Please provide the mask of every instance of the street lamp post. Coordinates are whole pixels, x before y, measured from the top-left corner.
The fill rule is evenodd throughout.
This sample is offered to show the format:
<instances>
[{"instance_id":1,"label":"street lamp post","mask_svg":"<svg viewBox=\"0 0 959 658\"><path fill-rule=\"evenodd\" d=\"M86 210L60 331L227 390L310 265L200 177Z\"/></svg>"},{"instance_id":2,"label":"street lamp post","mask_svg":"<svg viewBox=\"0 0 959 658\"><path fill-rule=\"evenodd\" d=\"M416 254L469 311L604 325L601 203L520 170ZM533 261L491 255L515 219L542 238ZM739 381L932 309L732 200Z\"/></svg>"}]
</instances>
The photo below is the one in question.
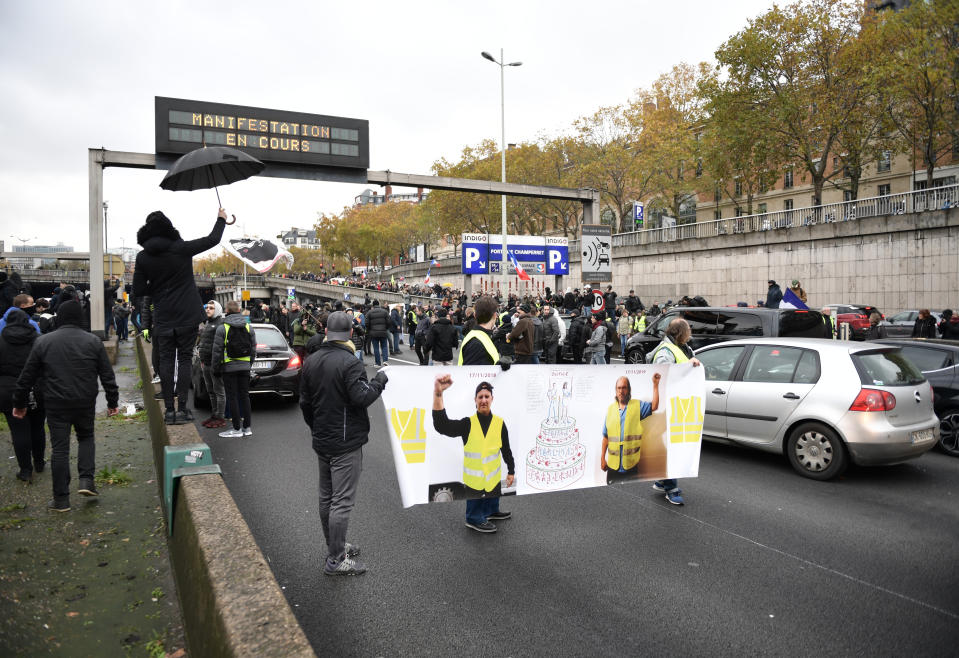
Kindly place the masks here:
<instances>
[{"instance_id":1,"label":"street lamp post","mask_svg":"<svg viewBox=\"0 0 959 658\"><path fill-rule=\"evenodd\" d=\"M501 182L506 183L506 152L505 129L505 78L504 71L506 66L521 66L522 62L505 63L505 59L501 48L500 60L496 60L491 54L485 51L481 53L482 57L498 65L501 70L501 146L502 153L501 160ZM501 212L502 250L501 267L502 285L501 292L505 295L507 288L508 275L507 258L507 236L506 213L506 194L501 196Z\"/></svg>"}]
</instances>

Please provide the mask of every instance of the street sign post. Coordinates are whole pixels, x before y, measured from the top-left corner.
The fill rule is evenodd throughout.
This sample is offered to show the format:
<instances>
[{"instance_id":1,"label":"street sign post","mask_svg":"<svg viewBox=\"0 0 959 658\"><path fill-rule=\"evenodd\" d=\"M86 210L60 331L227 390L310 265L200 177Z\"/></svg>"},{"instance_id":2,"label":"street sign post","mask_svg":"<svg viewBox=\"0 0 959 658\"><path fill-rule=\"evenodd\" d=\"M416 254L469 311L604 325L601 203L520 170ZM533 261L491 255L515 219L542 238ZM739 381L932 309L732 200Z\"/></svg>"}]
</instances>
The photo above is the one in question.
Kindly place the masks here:
<instances>
[{"instance_id":1,"label":"street sign post","mask_svg":"<svg viewBox=\"0 0 959 658\"><path fill-rule=\"evenodd\" d=\"M581 228L582 272L582 279L587 282L612 282L611 227L606 225L588 225L584 224Z\"/></svg>"},{"instance_id":2,"label":"street sign post","mask_svg":"<svg viewBox=\"0 0 959 658\"><path fill-rule=\"evenodd\" d=\"M602 291L598 289L594 289L592 292L593 298L592 309L592 313L595 314L599 313L605 310L605 299Z\"/></svg>"},{"instance_id":3,"label":"street sign post","mask_svg":"<svg viewBox=\"0 0 959 658\"><path fill-rule=\"evenodd\" d=\"M634 230L641 230L644 225L644 206L642 202L638 201L633 201L633 210Z\"/></svg>"}]
</instances>

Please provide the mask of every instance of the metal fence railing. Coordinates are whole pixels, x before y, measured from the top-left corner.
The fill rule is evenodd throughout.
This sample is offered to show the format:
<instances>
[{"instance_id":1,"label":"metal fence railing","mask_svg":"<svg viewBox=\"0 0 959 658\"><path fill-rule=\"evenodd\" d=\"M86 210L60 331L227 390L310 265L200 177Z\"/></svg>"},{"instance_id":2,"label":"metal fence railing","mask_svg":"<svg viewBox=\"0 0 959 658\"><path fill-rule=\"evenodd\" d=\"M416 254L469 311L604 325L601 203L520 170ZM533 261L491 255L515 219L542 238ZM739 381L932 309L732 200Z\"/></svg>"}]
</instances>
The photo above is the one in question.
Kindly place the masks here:
<instances>
[{"instance_id":1,"label":"metal fence railing","mask_svg":"<svg viewBox=\"0 0 959 658\"><path fill-rule=\"evenodd\" d=\"M615 234L611 237L613 246L618 247L670 242L687 239L700 239L726 235L763 231L773 231L820 224L851 221L872 217L902 214L949 208L959 205L959 184L810 207L762 213L745 216ZM579 240L570 240L570 252L578 250Z\"/></svg>"}]
</instances>

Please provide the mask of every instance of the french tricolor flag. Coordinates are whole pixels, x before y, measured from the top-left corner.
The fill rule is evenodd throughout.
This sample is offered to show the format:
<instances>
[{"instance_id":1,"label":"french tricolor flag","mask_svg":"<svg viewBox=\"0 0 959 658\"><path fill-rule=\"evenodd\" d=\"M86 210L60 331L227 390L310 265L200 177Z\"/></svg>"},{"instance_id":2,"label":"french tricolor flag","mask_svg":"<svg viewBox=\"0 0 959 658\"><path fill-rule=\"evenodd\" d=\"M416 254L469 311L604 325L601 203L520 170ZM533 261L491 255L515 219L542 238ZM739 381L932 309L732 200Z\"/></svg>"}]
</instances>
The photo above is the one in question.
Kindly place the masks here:
<instances>
[{"instance_id":1,"label":"french tricolor flag","mask_svg":"<svg viewBox=\"0 0 959 658\"><path fill-rule=\"evenodd\" d=\"M512 252L508 252L512 263L520 280L525 281L529 281L532 279L530 277L520 265Z\"/></svg>"},{"instance_id":2,"label":"french tricolor flag","mask_svg":"<svg viewBox=\"0 0 959 658\"><path fill-rule=\"evenodd\" d=\"M424 284L428 285L429 284L431 279L430 274L430 269L432 268L428 268L428 270L424 280Z\"/></svg>"},{"instance_id":3,"label":"french tricolor flag","mask_svg":"<svg viewBox=\"0 0 959 658\"><path fill-rule=\"evenodd\" d=\"M434 258L435 259L431 259L431 266L435 266L438 265L438 261Z\"/></svg>"}]
</instances>

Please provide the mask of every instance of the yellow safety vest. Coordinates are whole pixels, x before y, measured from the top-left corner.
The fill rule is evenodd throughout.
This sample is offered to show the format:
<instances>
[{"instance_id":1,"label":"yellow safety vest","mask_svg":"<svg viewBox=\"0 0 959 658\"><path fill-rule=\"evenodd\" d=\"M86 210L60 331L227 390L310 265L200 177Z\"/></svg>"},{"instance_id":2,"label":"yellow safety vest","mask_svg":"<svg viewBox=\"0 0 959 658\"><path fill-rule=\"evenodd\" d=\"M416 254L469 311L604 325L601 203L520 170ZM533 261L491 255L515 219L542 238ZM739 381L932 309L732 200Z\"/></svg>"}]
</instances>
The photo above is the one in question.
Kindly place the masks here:
<instances>
[{"instance_id":1,"label":"yellow safety vest","mask_svg":"<svg viewBox=\"0 0 959 658\"><path fill-rule=\"evenodd\" d=\"M468 341L472 339L478 339L493 360L492 364L496 364L500 358L499 353L491 339L487 333L481 330L474 329L467 333L462 342L459 348L459 352L457 365L463 365L463 349Z\"/></svg>"},{"instance_id":2,"label":"yellow safety vest","mask_svg":"<svg viewBox=\"0 0 959 658\"><path fill-rule=\"evenodd\" d=\"M426 445L426 435L424 427L424 419L427 410L419 408L415 408L407 411L395 409L390 410L391 423L397 437L400 441L402 450L407 463L425 463Z\"/></svg>"},{"instance_id":3,"label":"yellow safety vest","mask_svg":"<svg viewBox=\"0 0 959 658\"><path fill-rule=\"evenodd\" d=\"M635 328L637 332L643 332L646 327L646 321L645 316L639 316L636 321Z\"/></svg>"},{"instance_id":4,"label":"yellow safety vest","mask_svg":"<svg viewBox=\"0 0 959 658\"><path fill-rule=\"evenodd\" d=\"M620 436L620 411L618 403L614 403L607 409L606 426L608 443L606 459L608 469L615 471L620 469L620 457L622 453L622 465L624 470L629 470L637 464L640 458L642 434L641 413L641 403L637 400L630 400L627 404L624 423L625 437Z\"/></svg>"},{"instance_id":5,"label":"yellow safety vest","mask_svg":"<svg viewBox=\"0 0 959 658\"><path fill-rule=\"evenodd\" d=\"M662 341L657 347L652 354L649 363L655 363L656 356L661 349L667 349L674 354L676 364L687 362L690 360L682 350L682 349L670 342Z\"/></svg>"},{"instance_id":6,"label":"yellow safety vest","mask_svg":"<svg viewBox=\"0 0 959 658\"><path fill-rule=\"evenodd\" d=\"M467 487L474 490L492 492L500 482L501 464L500 450L502 446L502 437L503 421L500 417L493 415L488 431L484 436L477 414L470 417L470 431L464 450L463 484Z\"/></svg>"},{"instance_id":7,"label":"yellow safety vest","mask_svg":"<svg viewBox=\"0 0 959 658\"><path fill-rule=\"evenodd\" d=\"M704 423L701 404L702 398L695 396L687 398L674 397L670 399L671 408L670 443L699 442Z\"/></svg>"},{"instance_id":8,"label":"yellow safety vest","mask_svg":"<svg viewBox=\"0 0 959 658\"><path fill-rule=\"evenodd\" d=\"M227 352L228 334L231 325L224 323L225 332L224 333L224 363L228 363L232 361L243 361L250 362L251 360L250 356L235 358L229 357ZM245 326L249 334L250 330L250 326L248 322Z\"/></svg>"}]
</instances>

